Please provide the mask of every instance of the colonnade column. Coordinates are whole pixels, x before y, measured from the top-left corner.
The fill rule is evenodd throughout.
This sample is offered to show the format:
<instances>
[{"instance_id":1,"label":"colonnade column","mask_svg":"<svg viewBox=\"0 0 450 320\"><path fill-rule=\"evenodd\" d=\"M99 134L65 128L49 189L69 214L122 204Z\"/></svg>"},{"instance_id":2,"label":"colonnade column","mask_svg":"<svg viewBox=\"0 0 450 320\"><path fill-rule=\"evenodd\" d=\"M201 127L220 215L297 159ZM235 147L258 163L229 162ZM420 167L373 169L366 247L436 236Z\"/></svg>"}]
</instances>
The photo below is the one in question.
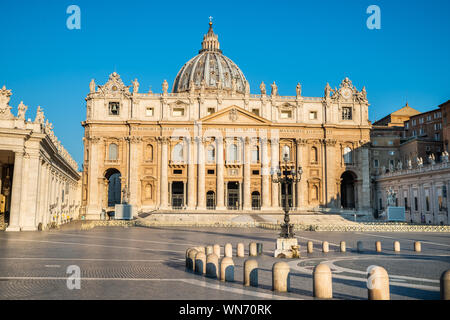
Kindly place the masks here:
<instances>
[{"instance_id":1,"label":"colonnade column","mask_svg":"<svg viewBox=\"0 0 450 320\"><path fill-rule=\"evenodd\" d=\"M16 151L15 154L15 158L13 175L11 200L10 211L10 222L8 227L5 231L20 231L20 224L19 226L20 218L20 208L21 196L22 174L23 159L24 151Z\"/></svg>"},{"instance_id":2,"label":"colonnade column","mask_svg":"<svg viewBox=\"0 0 450 320\"><path fill-rule=\"evenodd\" d=\"M168 138L166 137L162 137L161 142L162 142L161 163L161 179L160 190L161 190L160 197L161 195L160 202L160 209L167 209L168 203Z\"/></svg>"},{"instance_id":3,"label":"colonnade column","mask_svg":"<svg viewBox=\"0 0 450 320\"><path fill-rule=\"evenodd\" d=\"M195 143L194 139L190 138L188 140L188 200L187 209L190 210L194 210L196 205L195 200L195 165Z\"/></svg>"},{"instance_id":4,"label":"colonnade column","mask_svg":"<svg viewBox=\"0 0 450 320\"><path fill-rule=\"evenodd\" d=\"M251 140L249 137L245 137L244 140L244 175L243 188L244 186L243 193L244 193L243 198L243 210L250 210L252 209L251 204L251 169L251 153L250 144Z\"/></svg>"},{"instance_id":5,"label":"colonnade column","mask_svg":"<svg viewBox=\"0 0 450 320\"><path fill-rule=\"evenodd\" d=\"M223 141L223 137L217 137L217 148L216 146L217 154L216 160L217 166L217 172L216 185L217 197L216 210L225 210L224 201L224 160Z\"/></svg>"},{"instance_id":6,"label":"colonnade column","mask_svg":"<svg viewBox=\"0 0 450 320\"><path fill-rule=\"evenodd\" d=\"M268 210L270 207L269 187L270 175L269 163L268 152L268 142L267 138L263 138L260 140L261 144L261 149L262 179L262 195L261 193L262 201L262 210Z\"/></svg>"},{"instance_id":7,"label":"colonnade column","mask_svg":"<svg viewBox=\"0 0 450 320\"><path fill-rule=\"evenodd\" d=\"M272 168L273 170L278 169L279 171L279 139L273 138L270 140L271 144L271 162ZM279 188L278 183L272 183L272 208L275 209L280 209L279 202Z\"/></svg>"},{"instance_id":8,"label":"colonnade column","mask_svg":"<svg viewBox=\"0 0 450 320\"><path fill-rule=\"evenodd\" d=\"M302 193L302 189L304 193L306 188L302 188L302 186L304 178L302 179L296 183L296 189L297 201L296 206L298 211L302 206L304 202L304 194ZM301 167L302 159L302 150L304 143L305 142L301 139L296 139L296 167L297 165L296 172Z\"/></svg>"},{"instance_id":9,"label":"colonnade column","mask_svg":"<svg viewBox=\"0 0 450 320\"><path fill-rule=\"evenodd\" d=\"M197 203L197 209L200 210L204 210L206 209L206 205L205 182L205 159L204 144L205 140L202 138L196 138L198 150L197 154L198 156L198 172L197 176L198 180L198 190L197 194L198 198Z\"/></svg>"}]
</instances>

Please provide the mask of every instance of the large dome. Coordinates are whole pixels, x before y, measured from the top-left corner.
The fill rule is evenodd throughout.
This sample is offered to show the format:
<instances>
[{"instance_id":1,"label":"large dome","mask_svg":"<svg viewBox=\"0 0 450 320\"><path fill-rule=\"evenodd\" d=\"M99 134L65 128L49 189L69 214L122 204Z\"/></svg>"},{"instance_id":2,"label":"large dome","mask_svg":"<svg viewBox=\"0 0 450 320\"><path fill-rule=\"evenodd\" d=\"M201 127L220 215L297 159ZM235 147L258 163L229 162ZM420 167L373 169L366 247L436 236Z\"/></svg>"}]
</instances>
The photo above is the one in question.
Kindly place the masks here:
<instances>
[{"instance_id":1,"label":"large dome","mask_svg":"<svg viewBox=\"0 0 450 320\"><path fill-rule=\"evenodd\" d=\"M227 90L244 93L248 84L244 75L237 65L227 57L223 55L219 47L218 37L213 31L211 21L209 31L203 38L202 47L198 55L188 61L181 69L178 73L173 85L173 92L185 92L191 90L200 90L203 84L205 91L213 91L218 89Z\"/></svg>"}]
</instances>

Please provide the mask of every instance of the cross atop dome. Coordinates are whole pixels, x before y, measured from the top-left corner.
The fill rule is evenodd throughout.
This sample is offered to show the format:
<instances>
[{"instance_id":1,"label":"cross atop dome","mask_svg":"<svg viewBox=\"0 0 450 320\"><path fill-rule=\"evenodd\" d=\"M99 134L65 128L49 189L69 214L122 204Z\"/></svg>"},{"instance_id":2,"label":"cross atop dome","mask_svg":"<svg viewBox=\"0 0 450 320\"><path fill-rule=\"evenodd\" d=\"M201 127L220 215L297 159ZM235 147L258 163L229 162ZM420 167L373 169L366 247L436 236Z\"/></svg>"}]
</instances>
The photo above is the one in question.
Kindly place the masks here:
<instances>
[{"instance_id":1,"label":"cross atop dome","mask_svg":"<svg viewBox=\"0 0 450 320\"><path fill-rule=\"evenodd\" d=\"M211 15L209 18L209 29L206 35L204 35L202 43L202 49L198 52L200 53L204 51L216 51L221 52L220 48L220 44L218 40L218 36L214 33L212 26L213 25L212 21L213 17Z\"/></svg>"}]
</instances>

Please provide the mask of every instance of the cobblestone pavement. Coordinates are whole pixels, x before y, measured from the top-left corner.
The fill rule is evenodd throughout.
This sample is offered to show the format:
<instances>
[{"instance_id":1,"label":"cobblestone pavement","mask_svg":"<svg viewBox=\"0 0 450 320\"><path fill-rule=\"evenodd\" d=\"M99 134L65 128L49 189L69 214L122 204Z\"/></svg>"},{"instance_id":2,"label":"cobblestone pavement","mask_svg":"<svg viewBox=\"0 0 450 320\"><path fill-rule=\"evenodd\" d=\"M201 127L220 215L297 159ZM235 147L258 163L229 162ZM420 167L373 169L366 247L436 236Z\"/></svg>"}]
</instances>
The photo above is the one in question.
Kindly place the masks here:
<instances>
[{"instance_id":1,"label":"cobblestone pavement","mask_svg":"<svg viewBox=\"0 0 450 320\"><path fill-rule=\"evenodd\" d=\"M220 299L228 300L255 299L312 299L312 280L311 273L314 266L320 262L328 262L333 272L333 294L335 299L367 299L366 270L369 265L382 265L390 275L391 299L439 299L439 276L445 270L450 269L450 237L446 234L412 233L378 233L298 232L297 236L301 247L301 259L285 260L291 266L290 283L290 293L274 293L271 289L271 270L273 263L281 260L272 258L277 231L252 228L198 228L176 227L169 228L109 227L84 231L67 229L42 232L18 233L0 232L0 299L180 299L197 300ZM235 258L235 283L224 283L185 271L185 251L188 247L218 243L223 247L226 242L233 243L234 254L238 242L244 242L247 256L249 242L263 242L264 254L257 258L259 265L259 288L242 287L244 258ZM67 289L67 268L71 265L78 265L81 271L81 288L72 290ZM321 243L324 239L330 243L330 253L321 253ZM306 254L306 243L309 239L314 241L314 253ZM422 241L422 253L414 253L413 246L415 240ZM364 241L364 253L356 253L356 241ZM341 239L347 242L347 253L338 252ZM393 243L397 239L401 245L401 253L393 253ZM383 253L375 253L375 244L377 240L381 241Z\"/></svg>"}]
</instances>

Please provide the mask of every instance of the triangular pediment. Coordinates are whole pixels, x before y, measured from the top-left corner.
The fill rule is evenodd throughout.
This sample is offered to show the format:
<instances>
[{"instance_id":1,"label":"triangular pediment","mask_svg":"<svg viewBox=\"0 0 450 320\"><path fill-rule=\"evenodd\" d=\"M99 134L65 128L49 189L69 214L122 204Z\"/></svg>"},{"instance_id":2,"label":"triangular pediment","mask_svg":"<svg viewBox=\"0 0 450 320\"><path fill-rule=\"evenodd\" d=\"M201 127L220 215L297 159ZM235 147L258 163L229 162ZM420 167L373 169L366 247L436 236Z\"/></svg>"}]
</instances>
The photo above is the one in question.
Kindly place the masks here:
<instances>
[{"instance_id":1,"label":"triangular pediment","mask_svg":"<svg viewBox=\"0 0 450 320\"><path fill-rule=\"evenodd\" d=\"M236 106L231 106L217 112L200 119L201 122L205 124L214 124L237 125L267 125L271 123L270 121L254 114L240 107Z\"/></svg>"}]
</instances>

